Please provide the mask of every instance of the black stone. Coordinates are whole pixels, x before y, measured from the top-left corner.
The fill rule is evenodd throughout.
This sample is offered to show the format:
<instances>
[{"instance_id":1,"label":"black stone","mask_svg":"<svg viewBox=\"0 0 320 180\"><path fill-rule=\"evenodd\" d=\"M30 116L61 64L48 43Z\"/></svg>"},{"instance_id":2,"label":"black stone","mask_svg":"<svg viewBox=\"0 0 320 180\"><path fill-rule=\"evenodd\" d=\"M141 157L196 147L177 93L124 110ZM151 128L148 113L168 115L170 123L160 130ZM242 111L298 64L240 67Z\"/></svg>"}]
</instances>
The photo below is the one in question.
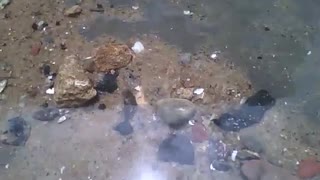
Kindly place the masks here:
<instances>
[{"instance_id":1,"label":"black stone","mask_svg":"<svg viewBox=\"0 0 320 180\"><path fill-rule=\"evenodd\" d=\"M98 9L102 9L103 7L103 5L99 3L96 5Z\"/></svg>"},{"instance_id":2,"label":"black stone","mask_svg":"<svg viewBox=\"0 0 320 180\"><path fill-rule=\"evenodd\" d=\"M58 109L54 108L46 108L35 112L32 117L37 120L44 121L51 121L58 117L59 115L60 117L60 113Z\"/></svg>"},{"instance_id":3,"label":"black stone","mask_svg":"<svg viewBox=\"0 0 320 180\"><path fill-rule=\"evenodd\" d=\"M102 103L98 105L98 109L103 110L107 109L106 108L106 105L103 103Z\"/></svg>"},{"instance_id":4,"label":"black stone","mask_svg":"<svg viewBox=\"0 0 320 180\"><path fill-rule=\"evenodd\" d=\"M35 31L38 30L38 26L37 23L34 22L31 27L33 27L31 28Z\"/></svg>"},{"instance_id":5,"label":"black stone","mask_svg":"<svg viewBox=\"0 0 320 180\"><path fill-rule=\"evenodd\" d=\"M31 127L23 118L19 117L14 117L16 118L9 119L7 125L8 126L6 131L4 133L5 138L2 141L3 144L15 146L20 146L25 145L25 144L28 139L30 135L31 129Z\"/></svg>"},{"instance_id":6,"label":"black stone","mask_svg":"<svg viewBox=\"0 0 320 180\"><path fill-rule=\"evenodd\" d=\"M41 107L47 108L48 107L48 103L47 102L43 102L45 103L41 104Z\"/></svg>"},{"instance_id":7,"label":"black stone","mask_svg":"<svg viewBox=\"0 0 320 180\"><path fill-rule=\"evenodd\" d=\"M118 73L114 73L116 74L105 74L102 79L102 80L99 81L96 87L96 90L104 92L112 93L118 88L117 79Z\"/></svg>"},{"instance_id":8,"label":"black stone","mask_svg":"<svg viewBox=\"0 0 320 180\"><path fill-rule=\"evenodd\" d=\"M115 131L119 132L122 136L126 136L132 134L133 132L134 131L132 126L129 121L124 121L122 122L121 122L115 127L114 128Z\"/></svg>"},{"instance_id":9,"label":"black stone","mask_svg":"<svg viewBox=\"0 0 320 180\"><path fill-rule=\"evenodd\" d=\"M255 94L247 99L247 100L239 109L230 111L230 112L222 114L218 119L214 119L213 121L217 126L226 131L238 131L244 128L246 128L260 122L262 119L266 111L273 107L275 103L275 99L270 95L268 91L264 90L260 90Z\"/></svg>"},{"instance_id":10,"label":"black stone","mask_svg":"<svg viewBox=\"0 0 320 180\"><path fill-rule=\"evenodd\" d=\"M193 165L195 156L194 153L194 148L190 141L186 136L180 135L171 135L161 143L158 150L157 156L160 161L169 162L175 162L180 164Z\"/></svg>"},{"instance_id":11,"label":"black stone","mask_svg":"<svg viewBox=\"0 0 320 180\"><path fill-rule=\"evenodd\" d=\"M264 58L262 56L258 56L258 57L256 58L260 60Z\"/></svg>"},{"instance_id":12,"label":"black stone","mask_svg":"<svg viewBox=\"0 0 320 180\"><path fill-rule=\"evenodd\" d=\"M60 26L61 25L60 21L56 21L55 25L58 26Z\"/></svg>"},{"instance_id":13,"label":"black stone","mask_svg":"<svg viewBox=\"0 0 320 180\"><path fill-rule=\"evenodd\" d=\"M271 29L269 27L265 26L264 29L266 31L270 31Z\"/></svg>"},{"instance_id":14,"label":"black stone","mask_svg":"<svg viewBox=\"0 0 320 180\"><path fill-rule=\"evenodd\" d=\"M137 105L138 105L135 97L131 91L130 90L126 90L122 92L124 106L123 109L124 121L128 121L132 119L135 114L137 109Z\"/></svg>"},{"instance_id":15,"label":"black stone","mask_svg":"<svg viewBox=\"0 0 320 180\"><path fill-rule=\"evenodd\" d=\"M110 8L114 8L114 5L112 4L111 3Z\"/></svg>"},{"instance_id":16,"label":"black stone","mask_svg":"<svg viewBox=\"0 0 320 180\"><path fill-rule=\"evenodd\" d=\"M215 170L220 171L224 171L222 172L228 171L232 168L231 165L224 161L213 161L211 164L211 165Z\"/></svg>"},{"instance_id":17,"label":"black stone","mask_svg":"<svg viewBox=\"0 0 320 180\"><path fill-rule=\"evenodd\" d=\"M42 73L43 71L44 76L46 76L46 77L50 75L51 69L51 67L49 65L45 64L44 64L42 68Z\"/></svg>"}]
</instances>

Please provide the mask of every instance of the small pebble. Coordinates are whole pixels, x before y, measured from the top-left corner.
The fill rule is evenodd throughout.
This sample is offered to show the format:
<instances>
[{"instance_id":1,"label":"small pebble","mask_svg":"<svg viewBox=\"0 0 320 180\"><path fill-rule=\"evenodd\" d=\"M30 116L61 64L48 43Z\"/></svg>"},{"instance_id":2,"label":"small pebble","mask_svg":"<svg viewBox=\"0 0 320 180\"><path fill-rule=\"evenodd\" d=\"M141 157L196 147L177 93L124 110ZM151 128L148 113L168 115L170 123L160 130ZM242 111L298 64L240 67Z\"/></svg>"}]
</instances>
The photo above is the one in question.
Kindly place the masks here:
<instances>
[{"instance_id":1,"label":"small pebble","mask_svg":"<svg viewBox=\"0 0 320 180\"><path fill-rule=\"evenodd\" d=\"M98 109L103 110L107 109L106 108L106 105L103 103L102 103L98 105Z\"/></svg>"},{"instance_id":2,"label":"small pebble","mask_svg":"<svg viewBox=\"0 0 320 180\"><path fill-rule=\"evenodd\" d=\"M50 88L46 90L46 94L53 95L54 93L54 88Z\"/></svg>"},{"instance_id":3,"label":"small pebble","mask_svg":"<svg viewBox=\"0 0 320 180\"><path fill-rule=\"evenodd\" d=\"M67 117L65 116L63 116L59 118L57 122L59 124L60 124L67 120Z\"/></svg>"},{"instance_id":4,"label":"small pebble","mask_svg":"<svg viewBox=\"0 0 320 180\"><path fill-rule=\"evenodd\" d=\"M42 68L42 70L45 77L46 75L46 77L50 75L51 69L49 65L45 64L44 64Z\"/></svg>"},{"instance_id":5,"label":"small pebble","mask_svg":"<svg viewBox=\"0 0 320 180\"><path fill-rule=\"evenodd\" d=\"M141 53L143 50L144 52L144 47L142 43L140 41L136 41L138 42L135 42L134 46L131 48L136 54Z\"/></svg>"}]
</instances>

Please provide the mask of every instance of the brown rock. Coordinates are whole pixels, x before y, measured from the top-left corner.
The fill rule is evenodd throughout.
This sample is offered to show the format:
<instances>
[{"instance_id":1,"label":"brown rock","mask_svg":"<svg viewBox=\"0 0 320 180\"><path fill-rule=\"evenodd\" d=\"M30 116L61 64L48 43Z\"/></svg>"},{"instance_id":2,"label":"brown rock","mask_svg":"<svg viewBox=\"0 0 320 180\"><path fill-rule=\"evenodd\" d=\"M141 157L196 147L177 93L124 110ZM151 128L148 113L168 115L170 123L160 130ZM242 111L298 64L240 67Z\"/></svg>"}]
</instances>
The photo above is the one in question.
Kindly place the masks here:
<instances>
[{"instance_id":1,"label":"brown rock","mask_svg":"<svg viewBox=\"0 0 320 180\"><path fill-rule=\"evenodd\" d=\"M205 141L208 140L209 136L207 131L205 127L202 123L195 123L192 127L192 141L195 142L200 143Z\"/></svg>"},{"instance_id":2,"label":"brown rock","mask_svg":"<svg viewBox=\"0 0 320 180\"><path fill-rule=\"evenodd\" d=\"M65 10L64 14L65 16L74 17L79 16L77 15L81 14L82 10L81 6L77 5L75 5Z\"/></svg>"},{"instance_id":3,"label":"brown rock","mask_svg":"<svg viewBox=\"0 0 320 180\"><path fill-rule=\"evenodd\" d=\"M307 158L309 159L302 160L299 165L298 168L298 176L301 178L311 178L315 176L320 174L320 162L319 162L314 158Z\"/></svg>"},{"instance_id":4,"label":"brown rock","mask_svg":"<svg viewBox=\"0 0 320 180\"><path fill-rule=\"evenodd\" d=\"M77 107L83 105L95 97L97 93L95 89L93 88L93 84L85 73L85 71L78 61L77 57L73 55L66 57L64 63L60 66L59 70L58 75L55 82L55 90L54 99L57 105L61 107Z\"/></svg>"},{"instance_id":5,"label":"brown rock","mask_svg":"<svg viewBox=\"0 0 320 180\"><path fill-rule=\"evenodd\" d=\"M132 61L132 57L133 57L130 50L128 46L120 44L111 43L104 46L98 48L95 55L95 61L94 59L96 70L100 72L107 72L114 69L118 69L126 66Z\"/></svg>"},{"instance_id":6,"label":"brown rock","mask_svg":"<svg viewBox=\"0 0 320 180\"><path fill-rule=\"evenodd\" d=\"M39 54L41 49L42 43L40 42L36 42L38 43L33 44L31 48L31 55L35 56Z\"/></svg>"},{"instance_id":7,"label":"brown rock","mask_svg":"<svg viewBox=\"0 0 320 180\"><path fill-rule=\"evenodd\" d=\"M289 172L286 170L279 167L273 165L265 161L261 160L249 160L251 161L246 161L242 164L241 169L241 171L242 175L246 177L246 179L251 180L300 180L295 176L294 176Z\"/></svg>"},{"instance_id":8,"label":"brown rock","mask_svg":"<svg viewBox=\"0 0 320 180\"><path fill-rule=\"evenodd\" d=\"M193 96L193 88L180 88L178 89L177 89L176 93L179 98L191 100Z\"/></svg>"}]
</instances>

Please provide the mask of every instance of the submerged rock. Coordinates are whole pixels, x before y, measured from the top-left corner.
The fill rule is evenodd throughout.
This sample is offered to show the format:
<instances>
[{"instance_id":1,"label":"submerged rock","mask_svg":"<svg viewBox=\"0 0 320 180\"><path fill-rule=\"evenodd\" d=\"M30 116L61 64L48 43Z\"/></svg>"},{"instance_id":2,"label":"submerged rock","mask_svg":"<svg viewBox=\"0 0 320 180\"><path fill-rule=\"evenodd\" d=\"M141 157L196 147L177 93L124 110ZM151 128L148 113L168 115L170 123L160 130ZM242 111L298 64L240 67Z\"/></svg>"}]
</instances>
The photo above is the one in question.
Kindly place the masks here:
<instances>
[{"instance_id":1,"label":"submerged rock","mask_svg":"<svg viewBox=\"0 0 320 180\"><path fill-rule=\"evenodd\" d=\"M44 121L51 121L55 119L60 116L59 110L55 108L46 108L39 110L35 112L34 113L32 117L37 120Z\"/></svg>"},{"instance_id":2,"label":"submerged rock","mask_svg":"<svg viewBox=\"0 0 320 180\"><path fill-rule=\"evenodd\" d=\"M11 0L0 0L0 10L5 8L5 7L11 3Z\"/></svg>"},{"instance_id":3,"label":"submerged rock","mask_svg":"<svg viewBox=\"0 0 320 180\"><path fill-rule=\"evenodd\" d=\"M65 10L64 14L65 16L74 17L79 16L77 15L81 14L82 10L81 6L77 5L75 5Z\"/></svg>"},{"instance_id":4,"label":"submerged rock","mask_svg":"<svg viewBox=\"0 0 320 180\"><path fill-rule=\"evenodd\" d=\"M219 171L224 171L222 172L228 171L232 168L231 166L228 162L224 161L213 161L210 166L211 169Z\"/></svg>"},{"instance_id":5,"label":"submerged rock","mask_svg":"<svg viewBox=\"0 0 320 180\"><path fill-rule=\"evenodd\" d=\"M268 91L264 90L260 90L255 94L247 99L246 101L239 109L231 111L232 112L222 114L218 119L213 120L216 125L222 129L226 131L238 131L244 128L246 128L260 122L262 119L266 111L273 107L275 103L275 99L270 95Z\"/></svg>"},{"instance_id":6,"label":"submerged rock","mask_svg":"<svg viewBox=\"0 0 320 180\"><path fill-rule=\"evenodd\" d=\"M168 99L163 99L158 101L156 104L156 114L167 124L171 127L174 128L178 128L182 126L187 123L190 119L194 117L196 111L195 107L193 103L185 99L171 98L166 98Z\"/></svg>"},{"instance_id":7,"label":"submerged rock","mask_svg":"<svg viewBox=\"0 0 320 180\"><path fill-rule=\"evenodd\" d=\"M130 48L128 46L121 44L111 43L98 48L96 52L94 61L96 70L100 72L109 72L107 71L118 69L127 66L132 60L133 56L132 56Z\"/></svg>"},{"instance_id":8,"label":"submerged rock","mask_svg":"<svg viewBox=\"0 0 320 180\"><path fill-rule=\"evenodd\" d=\"M260 159L259 155L257 153L246 150L242 150L240 151L236 154L236 158L241 161L248 160L253 160Z\"/></svg>"},{"instance_id":9,"label":"submerged rock","mask_svg":"<svg viewBox=\"0 0 320 180\"><path fill-rule=\"evenodd\" d=\"M7 80L5 79L3 80L1 80L0 83L0 93L2 93L6 87L7 85Z\"/></svg>"},{"instance_id":10,"label":"submerged rock","mask_svg":"<svg viewBox=\"0 0 320 180\"><path fill-rule=\"evenodd\" d=\"M128 121L132 119L134 116L137 110L137 105L138 105L135 97L131 91L130 90L126 90L122 92L123 100L124 107L123 108L124 121Z\"/></svg>"},{"instance_id":11,"label":"submerged rock","mask_svg":"<svg viewBox=\"0 0 320 180\"><path fill-rule=\"evenodd\" d=\"M61 107L75 107L85 105L89 101L94 98L97 94L96 90L92 87L94 86L86 74L85 71L79 63L77 57L73 55L66 57L63 63L60 67L55 83L55 90L54 99L57 105Z\"/></svg>"},{"instance_id":12,"label":"submerged rock","mask_svg":"<svg viewBox=\"0 0 320 180\"><path fill-rule=\"evenodd\" d=\"M169 162L175 162L181 164L193 165L194 163L194 148L189 139L186 137L182 135L171 135L161 143L159 147L157 156L160 161Z\"/></svg>"},{"instance_id":13,"label":"submerged rock","mask_svg":"<svg viewBox=\"0 0 320 180\"><path fill-rule=\"evenodd\" d=\"M299 180L299 178L293 175L289 172L286 170L279 167L273 165L265 161L261 160L253 160L249 161L245 161L242 165L241 168L241 172L244 177L248 180Z\"/></svg>"},{"instance_id":14,"label":"submerged rock","mask_svg":"<svg viewBox=\"0 0 320 180\"><path fill-rule=\"evenodd\" d=\"M20 146L25 145L25 144L28 139L30 135L31 129L31 127L23 118L19 117L14 117L16 118L9 119L7 125L8 126L6 131L5 131L1 137L1 141L3 144L15 146Z\"/></svg>"},{"instance_id":15,"label":"submerged rock","mask_svg":"<svg viewBox=\"0 0 320 180\"><path fill-rule=\"evenodd\" d=\"M205 141L208 140L209 136L209 135L206 128L205 127L202 123L195 123L192 127L192 142L200 143Z\"/></svg>"},{"instance_id":16,"label":"submerged rock","mask_svg":"<svg viewBox=\"0 0 320 180\"><path fill-rule=\"evenodd\" d=\"M132 126L129 121L123 121L121 122L115 127L114 128L115 131L119 132L122 136L126 136L132 134L133 132L134 131Z\"/></svg>"},{"instance_id":17,"label":"submerged rock","mask_svg":"<svg viewBox=\"0 0 320 180\"><path fill-rule=\"evenodd\" d=\"M317 158L307 158L309 159L302 160L299 164L298 169L298 173L297 173L300 178L312 178L318 175L320 175L320 162L315 159Z\"/></svg>"},{"instance_id":18,"label":"submerged rock","mask_svg":"<svg viewBox=\"0 0 320 180\"><path fill-rule=\"evenodd\" d=\"M103 76L98 82L95 88L97 90L103 92L113 93L114 91L118 89L117 79L118 75L119 74L104 74Z\"/></svg>"}]
</instances>

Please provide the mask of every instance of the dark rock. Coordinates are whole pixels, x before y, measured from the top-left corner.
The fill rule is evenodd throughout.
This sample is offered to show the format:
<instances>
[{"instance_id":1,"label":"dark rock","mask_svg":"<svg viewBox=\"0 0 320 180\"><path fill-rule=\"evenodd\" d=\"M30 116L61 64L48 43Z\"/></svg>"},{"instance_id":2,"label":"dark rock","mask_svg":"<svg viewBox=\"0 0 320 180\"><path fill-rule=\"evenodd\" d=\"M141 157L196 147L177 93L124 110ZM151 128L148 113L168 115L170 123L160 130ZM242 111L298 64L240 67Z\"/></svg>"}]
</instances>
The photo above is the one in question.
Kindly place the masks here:
<instances>
[{"instance_id":1,"label":"dark rock","mask_svg":"<svg viewBox=\"0 0 320 180\"><path fill-rule=\"evenodd\" d=\"M37 23L34 22L31 27L33 27L31 28L35 31L38 30L38 26Z\"/></svg>"},{"instance_id":2,"label":"dark rock","mask_svg":"<svg viewBox=\"0 0 320 180\"><path fill-rule=\"evenodd\" d=\"M215 170L220 171L224 171L222 172L228 171L232 168L230 164L228 162L224 161L213 161L211 164L211 165Z\"/></svg>"},{"instance_id":3,"label":"dark rock","mask_svg":"<svg viewBox=\"0 0 320 180\"><path fill-rule=\"evenodd\" d=\"M132 134L133 132L134 131L132 126L129 121L123 121L117 125L114 129L115 131L119 132L122 136L126 136Z\"/></svg>"},{"instance_id":4,"label":"dark rock","mask_svg":"<svg viewBox=\"0 0 320 180\"><path fill-rule=\"evenodd\" d=\"M35 112L32 117L37 120L44 121L51 121L58 117L59 116L60 116L59 110L55 108L46 108Z\"/></svg>"},{"instance_id":5,"label":"dark rock","mask_svg":"<svg viewBox=\"0 0 320 180\"><path fill-rule=\"evenodd\" d=\"M62 25L61 24L61 22L60 21L56 21L55 25L58 26Z\"/></svg>"},{"instance_id":6,"label":"dark rock","mask_svg":"<svg viewBox=\"0 0 320 180\"><path fill-rule=\"evenodd\" d=\"M103 103L102 103L98 105L98 109L103 110L107 109L106 108L106 105Z\"/></svg>"},{"instance_id":7,"label":"dark rock","mask_svg":"<svg viewBox=\"0 0 320 180\"><path fill-rule=\"evenodd\" d=\"M3 134L1 138L1 141L3 144L15 146L20 146L25 145L25 144L28 139L30 135L31 129L31 127L23 118L19 117L14 117L16 118L9 119L8 122L7 128L8 128Z\"/></svg>"},{"instance_id":8,"label":"dark rock","mask_svg":"<svg viewBox=\"0 0 320 180\"><path fill-rule=\"evenodd\" d=\"M66 44L64 43L60 43L60 49L62 50L66 50L67 48Z\"/></svg>"},{"instance_id":9,"label":"dark rock","mask_svg":"<svg viewBox=\"0 0 320 180\"><path fill-rule=\"evenodd\" d=\"M156 104L156 113L161 119L162 120L172 128L179 128L186 124L191 118L193 118L196 112L195 106L192 102L185 99L171 98L166 98L168 99L163 99L158 101Z\"/></svg>"},{"instance_id":10,"label":"dark rock","mask_svg":"<svg viewBox=\"0 0 320 180\"><path fill-rule=\"evenodd\" d=\"M255 160L260 159L259 155L253 152L251 152L247 150L242 150L238 152L236 156L237 159L241 161L248 160Z\"/></svg>"},{"instance_id":11,"label":"dark rock","mask_svg":"<svg viewBox=\"0 0 320 180\"><path fill-rule=\"evenodd\" d=\"M194 153L194 148L189 139L186 137L182 135L171 135L161 143L159 147L157 156L160 161L169 162L175 162L181 164L193 165L195 156Z\"/></svg>"},{"instance_id":12,"label":"dark rock","mask_svg":"<svg viewBox=\"0 0 320 180\"><path fill-rule=\"evenodd\" d=\"M117 78L118 74L117 73L115 74L105 74L102 78L97 84L96 86L96 90L104 92L113 93L117 88L118 90Z\"/></svg>"},{"instance_id":13,"label":"dark rock","mask_svg":"<svg viewBox=\"0 0 320 180\"><path fill-rule=\"evenodd\" d=\"M103 7L103 5L99 3L97 3L96 6L98 9L102 9Z\"/></svg>"},{"instance_id":14,"label":"dark rock","mask_svg":"<svg viewBox=\"0 0 320 180\"><path fill-rule=\"evenodd\" d=\"M135 97L131 91L130 90L126 90L122 92L124 106L123 109L124 121L128 121L132 119L135 114L137 109L137 105L138 105Z\"/></svg>"},{"instance_id":15,"label":"dark rock","mask_svg":"<svg viewBox=\"0 0 320 180\"><path fill-rule=\"evenodd\" d=\"M51 67L49 65L45 64L44 64L42 68L42 73L43 71L44 76L46 76L46 77L50 75L51 69Z\"/></svg>"},{"instance_id":16,"label":"dark rock","mask_svg":"<svg viewBox=\"0 0 320 180\"><path fill-rule=\"evenodd\" d=\"M226 131L238 131L244 128L246 128L260 122L262 119L266 111L273 107L275 103L275 99L270 95L268 91L264 90L260 90L255 94L247 99L247 100L240 108L236 110L232 110L231 112L222 114L218 119L213 120L216 125L222 129Z\"/></svg>"},{"instance_id":17,"label":"dark rock","mask_svg":"<svg viewBox=\"0 0 320 180\"><path fill-rule=\"evenodd\" d=\"M264 29L266 31L270 31L271 29L269 27L265 26Z\"/></svg>"},{"instance_id":18,"label":"dark rock","mask_svg":"<svg viewBox=\"0 0 320 180\"><path fill-rule=\"evenodd\" d=\"M245 148L254 152L260 153L264 152L264 147L262 143L257 139L253 136L246 135L240 134L240 141L241 143Z\"/></svg>"},{"instance_id":19,"label":"dark rock","mask_svg":"<svg viewBox=\"0 0 320 180\"><path fill-rule=\"evenodd\" d=\"M45 102L39 106L46 108L49 106L47 102Z\"/></svg>"}]
</instances>

